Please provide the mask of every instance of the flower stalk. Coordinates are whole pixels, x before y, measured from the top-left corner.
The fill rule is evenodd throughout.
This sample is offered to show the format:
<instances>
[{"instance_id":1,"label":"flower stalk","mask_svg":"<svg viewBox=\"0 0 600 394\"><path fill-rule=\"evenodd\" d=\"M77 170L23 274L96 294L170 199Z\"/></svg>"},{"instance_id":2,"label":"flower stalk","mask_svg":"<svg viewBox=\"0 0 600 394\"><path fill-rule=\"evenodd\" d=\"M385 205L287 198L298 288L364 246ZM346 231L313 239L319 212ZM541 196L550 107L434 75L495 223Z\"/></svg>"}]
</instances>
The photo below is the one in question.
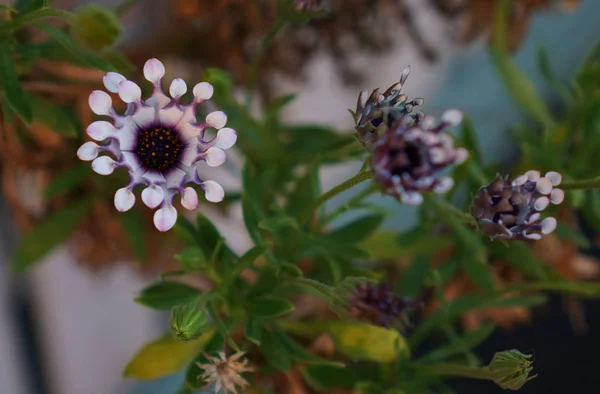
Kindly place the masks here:
<instances>
[{"instance_id":1,"label":"flower stalk","mask_svg":"<svg viewBox=\"0 0 600 394\"><path fill-rule=\"evenodd\" d=\"M575 180L565 181L561 184L561 188L565 190L581 190L596 189L600 188L600 177L593 178L579 180Z\"/></svg>"}]
</instances>

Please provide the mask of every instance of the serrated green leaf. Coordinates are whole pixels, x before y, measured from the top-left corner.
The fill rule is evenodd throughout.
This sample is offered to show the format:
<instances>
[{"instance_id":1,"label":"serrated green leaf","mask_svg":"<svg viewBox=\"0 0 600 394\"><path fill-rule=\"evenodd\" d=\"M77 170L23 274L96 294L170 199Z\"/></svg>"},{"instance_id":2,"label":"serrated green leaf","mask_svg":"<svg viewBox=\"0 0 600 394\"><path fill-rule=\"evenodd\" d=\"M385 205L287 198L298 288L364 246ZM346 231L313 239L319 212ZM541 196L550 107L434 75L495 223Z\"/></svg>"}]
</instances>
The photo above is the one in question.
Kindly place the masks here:
<instances>
[{"instance_id":1,"label":"serrated green leaf","mask_svg":"<svg viewBox=\"0 0 600 394\"><path fill-rule=\"evenodd\" d=\"M5 100L10 108L20 117L23 122L29 125L32 121L32 112L31 105L21 87L18 76L14 67L9 46L7 42L0 41L0 87L2 94L3 101Z\"/></svg>"},{"instance_id":2,"label":"serrated green leaf","mask_svg":"<svg viewBox=\"0 0 600 394\"><path fill-rule=\"evenodd\" d=\"M299 336L313 339L326 332L336 344L336 351L355 361L366 360L381 363L394 362L399 356L408 357L410 353L407 342L397 330L390 330L380 327L358 322L330 321L321 321L305 322L286 320L280 320L279 324L286 331Z\"/></svg>"},{"instance_id":3,"label":"serrated green leaf","mask_svg":"<svg viewBox=\"0 0 600 394\"><path fill-rule=\"evenodd\" d=\"M261 344L260 349L270 366L278 370L289 370L292 366L292 360L288 351L278 334L263 327L261 334Z\"/></svg>"},{"instance_id":4,"label":"serrated green leaf","mask_svg":"<svg viewBox=\"0 0 600 394\"><path fill-rule=\"evenodd\" d=\"M164 336L144 346L137 353L129 362L126 367L123 374L126 377L135 378L141 380L152 380L164 377L178 372L186 366L194 357L199 352L209 343L215 334L215 330L211 329L196 341L183 342L178 340L170 334Z\"/></svg>"},{"instance_id":5,"label":"serrated green leaf","mask_svg":"<svg viewBox=\"0 0 600 394\"><path fill-rule=\"evenodd\" d=\"M174 257L179 261L181 266L187 271L198 271L205 267L207 263L205 253L198 247L190 247L185 249Z\"/></svg>"},{"instance_id":6,"label":"serrated green leaf","mask_svg":"<svg viewBox=\"0 0 600 394\"><path fill-rule=\"evenodd\" d=\"M39 224L28 234L22 239L12 260L10 268L13 272L22 272L30 268L49 252L68 238L76 226L80 221L92 208L95 202L93 199L86 199L73 204L55 213Z\"/></svg>"},{"instance_id":7,"label":"serrated green leaf","mask_svg":"<svg viewBox=\"0 0 600 394\"><path fill-rule=\"evenodd\" d=\"M200 291L181 283L175 282L160 282L149 286L142 290L134 301L150 308L160 310L169 310L176 305L189 303L195 300L201 295Z\"/></svg>"},{"instance_id":8,"label":"serrated green leaf","mask_svg":"<svg viewBox=\"0 0 600 394\"><path fill-rule=\"evenodd\" d=\"M50 199L62 194L68 193L80 185L93 173L88 163L81 163L62 173L55 179L50 184L44 191L44 197Z\"/></svg>"},{"instance_id":9,"label":"serrated green leaf","mask_svg":"<svg viewBox=\"0 0 600 394\"><path fill-rule=\"evenodd\" d=\"M121 214L121 222L125 231L127 240L135 255L139 262L143 265L149 260L146 252L146 244L144 238L145 229L143 225L138 210L132 209Z\"/></svg>"},{"instance_id":10,"label":"serrated green leaf","mask_svg":"<svg viewBox=\"0 0 600 394\"><path fill-rule=\"evenodd\" d=\"M341 362L332 361L320 357L312 353L302 346L295 341L294 339L282 332L278 332L281 341L286 348L291 358L296 361L308 364L328 366L336 368L344 368L345 364Z\"/></svg>"},{"instance_id":11,"label":"serrated green leaf","mask_svg":"<svg viewBox=\"0 0 600 394\"><path fill-rule=\"evenodd\" d=\"M443 361L472 349L478 346L486 340L495 330L495 324L487 323L482 327L472 332L466 333L454 341L445 346L434 349L417 360L419 362L434 362Z\"/></svg>"},{"instance_id":12,"label":"serrated green leaf","mask_svg":"<svg viewBox=\"0 0 600 394\"><path fill-rule=\"evenodd\" d=\"M260 297L249 300L245 303L244 308L248 313L258 317L273 317L282 316L291 312L294 310L294 306L289 300L273 297Z\"/></svg>"}]
</instances>

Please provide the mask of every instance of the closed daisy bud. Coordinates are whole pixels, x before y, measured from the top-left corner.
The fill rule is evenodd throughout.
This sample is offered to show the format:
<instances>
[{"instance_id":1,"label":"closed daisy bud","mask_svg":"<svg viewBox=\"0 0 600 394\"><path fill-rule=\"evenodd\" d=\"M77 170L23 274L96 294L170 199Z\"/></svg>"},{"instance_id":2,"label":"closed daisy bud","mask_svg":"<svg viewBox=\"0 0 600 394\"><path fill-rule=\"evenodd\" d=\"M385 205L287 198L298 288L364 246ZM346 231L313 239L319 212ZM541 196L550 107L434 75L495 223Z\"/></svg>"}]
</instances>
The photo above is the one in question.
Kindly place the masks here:
<instances>
[{"instance_id":1,"label":"closed daisy bud","mask_svg":"<svg viewBox=\"0 0 600 394\"><path fill-rule=\"evenodd\" d=\"M369 148L374 143L389 129L398 121L402 118L404 122L414 123L418 123L424 116L422 112L412 114L414 107L423 104L424 100L419 98L410 100L403 94L401 94L401 90L407 79L411 69L407 67L401 76L400 81L391 86L382 94L376 89L369 95L366 90L360 93L355 114L355 120L358 139Z\"/></svg>"},{"instance_id":2,"label":"closed daisy bud","mask_svg":"<svg viewBox=\"0 0 600 394\"><path fill-rule=\"evenodd\" d=\"M532 355L527 355L513 349L514 350L505 351L496 353L488 367L493 381L503 389L510 390L518 390L524 386L527 382L537 377L537 375L529 376L533 368L531 359Z\"/></svg>"},{"instance_id":3,"label":"closed daisy bud","mask_svg":"<svg viewBox=\"0 0 600 394\"><path fill-rule=\"evenodd\" d=\"M451 189L454 183L453 179L447 176L439 176L440 172L451 166L462 163L469 156L465 149L454 147L452 137L444 132L445 128L460 121L459 116L460 111L450 110L445 113L440 124L435 126L435 120L431 117L426 117L420 122L407 127L402 118L376 142L373 148L371 166L375 174L375 178L385 193L394 196L404 203L417 206L423 202L422 192L431 192L442 195Z\"/></svg>"},{"instance_id":4,"label":"closed daisy bud","mask_svg":"<svg viewBox=\"0 0 600 394\"><path fill-rule=\"evenodd\" d=\"M169 321L172 332L182 341L187 341L194 340L200 337L213 324L206 312L193 303L174 306L173 307Z\"/></svg>"},{"instance_id":5,"label":"closed daisy bud","mask_svg":"<svg viewBox=\"0 0 600 394\"><path fill-rule=\"evenodd\" d=\"M412 325L408 318L408 313L413 310L423 306L422 302L416 301L406 297L401 297L395 294L389 284L383 284L363 283L358 285L348 299L348 310L357 318L366 320L375 325L388 328L392 327L393 323L399 319L402 327L411 329Z\"/></svg>"},{"instance_id":6,"label":"closed daisy bud","mask_svg":"<svg viewBox=\"0 0 600 394\"><path fill-rule=\"evenodd\" d=\"M124 114L117 113L113 107L111 98L105 91L93 91L89 98L89 106L95 114L110 118L111 122L103 120L94 122L86 128L88 135L100 144L86 142L78 151L78 157L85 161L92 161L92 169L102 175L110 175L115 168L125 168L129 172L130 182L115 193L115 207L121 212L131 208L136 200L132 190L136 185L144 186L141 197L143 202L152 209L157 209L154 215L154 224L159 231L167 231L173 227L177 218L177 211L173 205L174 197L180 193L182 206L187 209L196 209L198 202L197 192L189 185L196 185L202 188L208 201L219 202L225 197L222 187L213 180L201 180L196 170L198 163L204 160L210 168L222 165L226 159L224 150L233 147L238 136L233 129L224 127L227 122L227 115L220 111L209 113L204 120L196 118L196 110L199 105L212 97L214 90L210 83L200 82L192 88L193 100L185 105L180 99L189 89L183 79L177 78L172 81L168 90L170 97L163 91L164 64L156 59L149 59L143 69L144 77L154 85L153 94L144 100L139 86L121 75L113 72L107 74L103 81L107 90L118 95L128 106ZM215 138L207 138L207 129L217 129Z\"/></svg>"},{"instance_id":7,"label":"closed daisy bud","mask_svg":"<svg viewBox=\"0 0 600 394\"><path fill-rule=\"evenodd\" d=\"M559 173L550 171L543 178L538 171L528 171L527 173L510 180L506 180L499 176L490 184L481 188L477 193L472 203L472 214L478 222L480 229L492 238L511 240L540 240L543 234L548 234L554 231L558 225L556 219L549 217L539 220L543 211L552 204L560 204L564 199L564 191L555 187L561 183L562 177Z\"/></svg>"}]
</instances>

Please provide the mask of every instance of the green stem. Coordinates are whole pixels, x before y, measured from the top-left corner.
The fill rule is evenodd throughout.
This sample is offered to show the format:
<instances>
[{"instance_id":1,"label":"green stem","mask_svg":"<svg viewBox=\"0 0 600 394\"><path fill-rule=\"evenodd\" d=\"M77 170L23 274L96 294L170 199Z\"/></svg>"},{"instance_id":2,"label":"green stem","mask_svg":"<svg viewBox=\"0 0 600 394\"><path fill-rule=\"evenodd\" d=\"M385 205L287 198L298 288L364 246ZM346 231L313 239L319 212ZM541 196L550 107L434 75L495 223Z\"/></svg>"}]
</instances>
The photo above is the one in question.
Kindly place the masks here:
<instances>
[{"instance_id":1,"label":"green stem","mask_svg":"<svg viewBox=\"0 0 600 394\"><path fill-rule=\"evenodd\" d=\"M22 27L33 23L41 19L50 18L58 18L69 24L73 23L75 18L75 14L69 11L51 8L41 8L14 19L11 23L5 25L3 29L0 29L0 36L4 33L10 33Z\"/></svg>"},{"instance_id":2,"label":"green stem","mask_svg":"<svg viewBox=\"0 0 600 394\"><path fill-rule=\"evenodd\" d=\"M450 215L463 222L477 227L477 222L475 218L469 213L465 212L451 204L442 199L438 198L430 197L426 196L426 201L430 202L440 213Z\"/></svg>"},{"instance_id":3,"label":"green stem","mask_svg":"<svg viewBox=\"0 0 600 394\"><path fill-rule=\"evenodd\" d=\"M320 229L327 225L342 214L355 207L362 203L363 200L373 194L378 188L374 185L370 187L367 187L349 200L322 220L318 227Z\"/></svg>"},{"instance_id":4,"label":"green stem","mask_svg":"<svg viewBox=\"0 0 600 394\"><path fill-rule=\"evenodd\" d=\"M310 220L314 211L318 209L322 205L326 202L334 197L355 186L367 180L372 178L373 172L369 170L360 172L356 175L340 184L322 195L318 198L311 204L305 209L301 216L301 223L305 223Z\"/></svg>"},{"instance_id":5,"label":"green stem","mask_svg":"<svg viewBox=\"0 0 600 394\"><path fill-rule=\"evenodd\" d=\"M587 179L566 181L562 183L559 187L564 190L575 190L596 189L600 188L600 177L591 178Z\"/></svg>"},{"instance_id":6,"label":"green stem","mask_svg":"<svg viewBox=\"0 0 600 394\"><path fill-rule=\"evenodd\" d=\"M259 68L266 51L278 34L284 30L289 25L289 21L278 20L272 29L263 39L257 52L254 56L250 64L246 88L246 104L247 108L250 108L252 91L258 79Z\"/></svg>"},{"instance_id":7,"label":"green stem","mask_svg":"<svg viewBox=\"0 0 600 394\"><path fill-rule=\"evenodd\" d=\"M424 373L428 375L455 376L465 377L474 379L493 380L491 373L488 367L470 367L456 364L446 363L442 363L438 364L421 366L418 368Z\"/></svg>"}]
</instances>

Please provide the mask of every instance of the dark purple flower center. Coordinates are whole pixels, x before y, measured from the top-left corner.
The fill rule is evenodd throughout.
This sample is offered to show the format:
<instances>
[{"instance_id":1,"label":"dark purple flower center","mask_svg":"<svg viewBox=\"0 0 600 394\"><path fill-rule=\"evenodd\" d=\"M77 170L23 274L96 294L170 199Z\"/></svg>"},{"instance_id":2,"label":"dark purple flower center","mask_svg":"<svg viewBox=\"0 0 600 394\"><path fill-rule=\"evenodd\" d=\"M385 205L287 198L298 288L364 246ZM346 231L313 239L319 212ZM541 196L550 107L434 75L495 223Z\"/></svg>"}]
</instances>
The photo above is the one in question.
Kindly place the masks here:
<instances>
[{"instance_id":1,"label":"dark purple flower center","mask_svg":"<svg viewBox=\"0 0 600 394\"><path fill-rule=\"evenodd\" d=\"M172 129L160 126L156 126L141 130L137 134L137 143L135 151L143 167L148 170L158 171L162 173L166 173L175 167L181 156L184 145L178 132Z\"/></svg>"}]
</instances>

